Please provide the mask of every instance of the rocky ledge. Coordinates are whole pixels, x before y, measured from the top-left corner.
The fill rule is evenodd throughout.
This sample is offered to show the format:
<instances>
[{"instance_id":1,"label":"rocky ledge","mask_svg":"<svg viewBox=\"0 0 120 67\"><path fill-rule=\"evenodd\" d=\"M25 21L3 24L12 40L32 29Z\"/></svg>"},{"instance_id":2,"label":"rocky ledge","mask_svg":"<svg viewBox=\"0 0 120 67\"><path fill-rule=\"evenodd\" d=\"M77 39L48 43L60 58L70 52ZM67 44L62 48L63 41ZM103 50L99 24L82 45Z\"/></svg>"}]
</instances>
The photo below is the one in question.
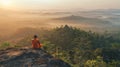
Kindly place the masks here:
<instances>
[{"instance_id":1,"label":"rocky ledge","mask_svg":"<svg viewBox=\"0 0 120 67\"><path fill-rule=\"evenodd\" d=\"M69 64L59 59L57 59L52 56L43 50L39 49L35 50L37 49L25 48L18 49L14 48L9 48L5 50L0 50L0 67L71 67Z\"/></svg>"}]
</instances>

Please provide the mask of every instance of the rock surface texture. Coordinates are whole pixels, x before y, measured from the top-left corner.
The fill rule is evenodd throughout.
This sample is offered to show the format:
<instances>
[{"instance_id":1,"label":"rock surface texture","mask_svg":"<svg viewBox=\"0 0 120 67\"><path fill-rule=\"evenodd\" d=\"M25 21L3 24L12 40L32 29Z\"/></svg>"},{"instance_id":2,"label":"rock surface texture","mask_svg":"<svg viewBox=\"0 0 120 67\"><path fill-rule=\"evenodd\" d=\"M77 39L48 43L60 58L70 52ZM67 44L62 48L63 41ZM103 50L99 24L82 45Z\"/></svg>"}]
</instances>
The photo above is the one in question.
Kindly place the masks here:
<instances>
[{"instance_id":1,"label":"rock surface texture","mask_svg":"<svg viewBox=\"0 0 120 67\"><path fill-rule=\"evenodd\" d=\"M3 50L0 51L0 67L71 67L69 64L59 59L56 59L52 56L43 50L39 49L35 50L37 49L24 48L20 49L10 48L9 49Z\"/></svg>"}]
</instances>

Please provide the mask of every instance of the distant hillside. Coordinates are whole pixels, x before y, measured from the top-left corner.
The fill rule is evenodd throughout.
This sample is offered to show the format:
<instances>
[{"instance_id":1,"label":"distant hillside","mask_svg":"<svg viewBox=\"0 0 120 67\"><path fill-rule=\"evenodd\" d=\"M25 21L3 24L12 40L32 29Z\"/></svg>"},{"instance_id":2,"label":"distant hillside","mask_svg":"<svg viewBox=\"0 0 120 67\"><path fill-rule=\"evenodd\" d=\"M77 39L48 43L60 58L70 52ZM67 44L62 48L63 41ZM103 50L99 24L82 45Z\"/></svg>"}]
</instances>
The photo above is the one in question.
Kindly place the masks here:
<instances>
[{"instance_id":1,"label":"distant hillside","mask_svg":"<svg viewBox=\"0 0 120 67\"><path fill-rule=\"evenodd\" d=\"M15 31L17 32L15 32L11 35L7 37L1 39L8 42L13 43L15 44L22 40L26 38L31 37L29 38L30 40L31 41L33 35L38 34L39 34L43 31L40 30L42 29L34 28L24 27L26 28L21 28L17 30ZM17 45L18 45L19 44L17 44ZM31 42L30 42L30 43L31 43Z\"/></svg>"},{"instance_id":2,"label":"distant hillside","mask_svg":"<svg viewBox=\"0 0 120 67\"><path fill-rule=\"evenodd\" d=\"M91 11L92 12L104 13L108 14L119 13L120 13L120 9L100 9Z\"/></svg>"},{"instance_id":3,"label":"distant hillside","mask_svg":"<svg viewBox=\"0 0 120 67\"><path fill-rule=\"evenodd\" d=\"M71 15L69 16L68 16L56 18L53 20L57 20L68 21L72 21L82 23L89 23L94 24L92 23L97 24L108 24L106 25L111 24L113 24L111 22L100 19L96 18L88 18L80 16Z\"/></svg>"}]
</instances>

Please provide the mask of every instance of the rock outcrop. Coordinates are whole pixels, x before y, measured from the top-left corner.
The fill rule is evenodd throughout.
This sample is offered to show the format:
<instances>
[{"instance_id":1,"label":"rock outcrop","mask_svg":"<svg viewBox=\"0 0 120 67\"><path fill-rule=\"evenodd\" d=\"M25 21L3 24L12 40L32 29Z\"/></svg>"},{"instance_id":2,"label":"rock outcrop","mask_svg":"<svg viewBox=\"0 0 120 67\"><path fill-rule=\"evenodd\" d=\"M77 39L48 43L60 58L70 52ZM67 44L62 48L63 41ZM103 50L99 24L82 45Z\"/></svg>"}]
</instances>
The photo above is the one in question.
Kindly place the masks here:
<instances>
[{"instance_id":1,"label":"rock outcrop","mask_svg":"<svg viewBox=\"0 0 120 67\"><path fill-rule=\"evenodd\" d=\"M0 52L0 67L71 67L69 64L59 59L56 59L52 56L43 50L39 49L35 50L35 49L26 48L18 49L12 48L8 48L10 49L2 50Z\"/></svg>"}]
</instances>

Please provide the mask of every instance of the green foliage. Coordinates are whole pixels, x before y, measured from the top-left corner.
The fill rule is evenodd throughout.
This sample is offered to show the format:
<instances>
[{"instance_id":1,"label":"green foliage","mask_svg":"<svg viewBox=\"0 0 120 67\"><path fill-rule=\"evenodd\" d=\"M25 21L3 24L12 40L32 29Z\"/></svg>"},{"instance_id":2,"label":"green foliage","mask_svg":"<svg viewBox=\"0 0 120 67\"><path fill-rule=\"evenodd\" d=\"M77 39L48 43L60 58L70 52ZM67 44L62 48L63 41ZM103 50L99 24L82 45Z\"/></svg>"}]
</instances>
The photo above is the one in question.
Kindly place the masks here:
<instances>
[{"instance_id":1,"label":"green foliage","mask_svg":"<svg viewBox=\"0 0 120 67\"><path fill-rule=\"evenodd\" d=\"M13 46L9 43L7 42L5 42L0 45L0 49L5 49Z\"/></svg>"},{"instance_id":2,"label":"green foliage","mask_svg":"<svg viewBox=\"0 0 120 67\"><path fill-rule=\"evenodd\" d=\"M42 45L44 50L46 50L51 54L56 53L54 52L55 50L55 45L50 43L49 41L45 41L45 43L44 41Z\"/></svg>"},{"instance_id":3,"label":"green foliage","mask_svg":"<svg viewBox=\"0 0 120 67\"><path fill-rule=\"evenodd\" d=\"M114 61L112 60L119 61L120 59L120 50L119 49L109 48L104 48L103 50L102 48L102 53L101 53L103 57L104 61L108 63Z\"/></svg>"},{"instance_id":4,"label":"green foliage","mask_svg":"<svg viewBox=\"0 0 120 67\"><path fill-rule=\"evenodd\" d=\"M112 48L116 49L120 49L120 43L112 43L111 46L112 44Z\"/></svg>"},{"instance_id":5,"label":"green foliage","mask_svg":"<svg viewBox=\"0 0 120 67\"><path fill-rule=\"evenodd\" d=\"M41 34L40 37L41 35L40 39L41 38L44 45L44 49L48 51L49 53L58 58L60 58L72 65L74 67L85 67L83 66L90 67L106 67L107 63L111 61L114 60L116 60L116 58L106 58L106 56L107 56L111 55L111 56L109 57L117 57L118 59L119 54L116 53L119 53L118 49L119 49L120 40L116 39L112 36L108 34L105 34L101 35L96 33L90 32L92 31L87 32L76 28L71 27L67 25L59 27L58 27L52 30L46 31L46 34ZM115 48L113 50L109 49L111 48ZM106 61L107 59L111 60L110 61ZM114 51L116 51L117 49L117 52ZM119 58L118 60L120 60ZM111 54L112 54L114 55L112 55ZM99 57L100 56L102 57Z\"/></svg>"},{"instance_id":6,"label":"green foliage","mask_svg":"<svg viewBox=\"0 0 120 67\"><path fill-rule=\"evenodd\" d=\"M48 51L55 56L56 56L56 52L58 54L59 58L60 58L69 63L74 67L82 67L86 64L90 64L91 65L93 64L94 67L106 67L104 66L108 63L104 60L106 60L106 56L110 55L103 50L107 49L111 54L114 54L114 50L111 50L107 48L112 48L116 49L120 48L118 47L120 43L120 41L118 40L117 40L112 36L108 34L102 35L96 33L90 32L92 31L86 32L76 28L71 27L67 25L59 27L58 27L50 31L49 30L49 34L46 34L43 36L47 38L43 40L45 40L49 41L45 43L46 45L44 46L48 48L46 50ZM115 55L117 55L116 57L120 56L117 54L113 55L110 57L115 57ZM100 58L98 56L104 57L102 58L104 59L99 60ZM117 58L112 58L114 59L110 59L108 60L113 60ZM55 49L58 48L60 49ZM96 58L97 57L97 60Z\"/></svg>"},{"instance_id":7,"label":"green foliage","mask_svg":"<svg viewBox=\"0 0 120 67\"><path fill-rule=\"evenodd\" d=\"M0 44L0 50L10 48L21 48L22 46L9 43L10 42L2 42L4 43Z\"/></svg>"},{"instance_id":8,"label":"green foliage","mask_svg":"<svg viewBox=\"0 0 120 67\"><path fill-rule=\"evenodd\" d=\"M107 65L107 67L120 67L120 61L111 61L113 62L109 62Z\"/></svg>"},{"instance_id":9,"label":"green foliage","mask_svg":"<svg viewBox=\"0 0 120 67\"><path fill-rule=\"evenodd\" d=\"M14 47L18 47L19 49L19 45L27 46L31 46L31 43L32 35L36 33L40 34L38 35L43 46L43 50L44 49L49 53L54 56L54 57L59 58L70 64L74 67L107 67L120 67L119 64L120 58L120 38L113 36L112 35L107 33L103 34L100 34L89 31L89 32L84 31L77 28L71 27L67 25L59 27L58 27L54 29L50 30L33 30L33 32L27 32L25 33L27 36L18 42L17 41L17 45ZM29 29L30 31L32 30L30 29ZM118 64L117 65L117 66L114 65ZM22 36L21 34L20 37ZM10 45L5 45L8 46Z\"/></svg>"},{"instance_id":10,"label":"green foliage","mask_svg":"<svg viewBox=\"0 0 120 67\"><path fill-rule=\"evenodd\" d=\"M98 56L97 59L93 60L89 60L86 62L84 67L106 67L106 63L103 61L102 57Z\"/></svg>"}]
</instances>

